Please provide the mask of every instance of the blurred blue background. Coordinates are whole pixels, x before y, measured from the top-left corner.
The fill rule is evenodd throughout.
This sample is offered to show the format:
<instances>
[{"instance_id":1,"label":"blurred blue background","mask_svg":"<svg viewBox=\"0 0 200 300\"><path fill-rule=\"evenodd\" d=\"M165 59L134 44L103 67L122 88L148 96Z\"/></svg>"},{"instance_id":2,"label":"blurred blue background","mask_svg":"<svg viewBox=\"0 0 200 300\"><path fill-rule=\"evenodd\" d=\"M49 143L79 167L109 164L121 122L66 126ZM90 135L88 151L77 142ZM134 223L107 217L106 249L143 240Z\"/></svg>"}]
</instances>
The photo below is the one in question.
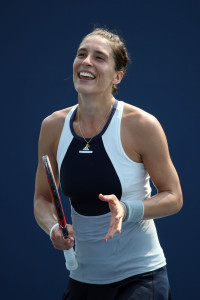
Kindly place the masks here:
<instances>
[{"instance_id":1,"label":"blurred blue background","mask_svg":"<svg viewBox=\"0 0 200 300\"><path fill-rule=\"evenodd\" d=\"M33 204L34 182L37 163L37 143L42 120L54 111L75 104L77 99L72 80L72 63L81 38L93 29L94 25L103 26L116 30L125 39L132 61L127 73L119 87L117 98L138 106L156 116L161 123L167 136L172 159L180 177L184 198L184 207L179 214L156 221L161 244L167 258L169 276L174 300L198 300L199 288L199 230L198 221L200 205L198 188L199 184L199 111L200 47L199 37L200 23L199 19L200 9L200 2L191 0L173 1L126 1L112 0L92 1L88 0L60 1L17 1L9 0L0 3L1 45L1 64L0 73L1 95L1 203L0 217L1 233L1 299L40 300L60 300L68 280L68 273L65 268L63 254L52 247L49 238L36 224L33 214ZM68 220L68 200L62 197Z\"/></svg>"}]
</instances>

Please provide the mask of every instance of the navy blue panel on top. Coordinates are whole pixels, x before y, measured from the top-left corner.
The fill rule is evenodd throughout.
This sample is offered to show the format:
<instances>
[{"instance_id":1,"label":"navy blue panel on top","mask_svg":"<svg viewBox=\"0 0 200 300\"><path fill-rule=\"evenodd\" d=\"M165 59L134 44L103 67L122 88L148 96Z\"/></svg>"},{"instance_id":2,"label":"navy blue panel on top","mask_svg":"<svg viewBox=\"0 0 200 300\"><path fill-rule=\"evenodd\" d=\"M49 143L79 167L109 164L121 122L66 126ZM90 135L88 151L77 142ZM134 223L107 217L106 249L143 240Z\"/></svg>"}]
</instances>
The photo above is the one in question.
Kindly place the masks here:
<instances>
[{"instance_id":1,"label":"navy blue panel on top","mask_svg":"<svg viewBox=\"0 0 200 300\"><path fill-rule=\"evenodd\" d=\"M104 147L101 135L106 129L111 120L111 115L108 121L101 133L92 140L90 144L90 149L94 153L79 153L79 150L81 150L85 147L86 143L83 138L81 138L75 135L66 153L61 166L60 173L60 181L62 190L65 195L70 198L72 206L79 214L91 216L100 215L107 213L111 210L106 202L102 202L97 196L101 193L106 195L115 194L121 200L122 190L121 183L109 157ZM114 114L115 109L113 109L112 114Z\"/></svg>"}]
</instances>

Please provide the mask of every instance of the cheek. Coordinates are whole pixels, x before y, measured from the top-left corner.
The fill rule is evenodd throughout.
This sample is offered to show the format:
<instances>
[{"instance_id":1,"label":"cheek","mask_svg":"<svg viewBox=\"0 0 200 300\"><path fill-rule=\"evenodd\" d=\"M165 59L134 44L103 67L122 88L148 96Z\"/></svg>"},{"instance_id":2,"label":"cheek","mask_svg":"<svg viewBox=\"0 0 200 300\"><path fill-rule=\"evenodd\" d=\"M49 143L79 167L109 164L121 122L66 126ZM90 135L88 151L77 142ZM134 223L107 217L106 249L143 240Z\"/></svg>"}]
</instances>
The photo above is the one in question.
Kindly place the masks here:
<instances>
[{"instance_id":1,"label":"cheek","mask_svg":"<svg viewBox=\"0 0 200 300\"><path fill-rule=\"evenodd\" d=\"M74 85L78 77L77 72L78 68L78 64L79 65L77 60L75 58L73 65L73 77Z\"/></svg>"},{"instance_id":2,"label":"cheek","mask_svg":"<svg viewBox=\"0 0 200 300\"><path fill-rule=\"evenodd\" d=\"M109 69L107 72L107 78L109 81L113 81L115 76L115 74L114 70Z\"/></svg>"},{"instance_id":3,"label":"cheek","mask_svg":"<svg viewBox=\"0 0 200 300\"><path fill-rule=\"evenodd\" d=\"M77 68L77 61L75 58L73 65L73 79L74 85L77 77L76 75L78 73L76 72Z\"/></svg>"},{"instance_id":4,"label":"cheek","mask_svg":"<svg viewBox=\"0 0 200 300\"><path fill-rule=\"evenodd\" d=\"M79 64L78 59L76 57L73 63L73 70L74 72L77 68Z\"/></svg>"}]
</instances>

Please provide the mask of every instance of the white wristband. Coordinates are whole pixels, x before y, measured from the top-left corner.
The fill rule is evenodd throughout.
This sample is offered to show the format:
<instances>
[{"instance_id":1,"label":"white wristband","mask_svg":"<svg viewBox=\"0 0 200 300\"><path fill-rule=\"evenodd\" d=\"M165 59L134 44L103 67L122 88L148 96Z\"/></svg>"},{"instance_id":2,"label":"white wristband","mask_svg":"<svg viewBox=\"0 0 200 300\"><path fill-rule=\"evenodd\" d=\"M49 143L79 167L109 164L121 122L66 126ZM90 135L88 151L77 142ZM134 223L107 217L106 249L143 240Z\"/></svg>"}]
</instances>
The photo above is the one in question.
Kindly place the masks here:
<instances>
[{"instance_id":1,"label":"white wristband","mask_svg":"<svg viewBox=\"0 0 200 300\"><path fill-rule=\"evenodd\" d=\"M125 205L126 209L126 214L124 218L123 217L123 221L127 221L129 222L131 221L135 223L139 222L143 217L144 215L144 206L143 201L139 200L127 200L123 202L121 200L121 204L122 203Z\"/></svg>"},{"instance_id":2,"label":"white wristband","mask_svg":"<svg viewBox=\"0 0 200 300\"><path fill-rule=\"evenodd\" d=\"M122 202L120 202L123 207L124 211L124 213L123 220L122 220L123 222L126 218L127 212L127 208L124 202L120 201Z\"/></svg>"},{"instance_id":3,"label":"white wristband","mask_svg":"<svg viewBox=\"0 0 200 300\"><path fill-rule=\"evenodd\" d=\"M59 226L59 223L55 223L57 224L54 224L50 230L49 237L50 235L50 240L51 238L51 236L53 231L55 227Z\"/></svg>"}]
</instances>

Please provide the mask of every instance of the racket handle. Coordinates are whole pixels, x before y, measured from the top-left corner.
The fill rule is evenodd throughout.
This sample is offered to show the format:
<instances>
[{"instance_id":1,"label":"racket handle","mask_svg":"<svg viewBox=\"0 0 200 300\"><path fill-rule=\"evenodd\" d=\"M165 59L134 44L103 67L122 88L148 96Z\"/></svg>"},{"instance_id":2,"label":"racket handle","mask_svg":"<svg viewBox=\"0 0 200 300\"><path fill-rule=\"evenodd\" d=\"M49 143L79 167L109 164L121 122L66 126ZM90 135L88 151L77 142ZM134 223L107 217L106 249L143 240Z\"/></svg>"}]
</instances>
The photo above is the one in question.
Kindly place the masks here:
<instances>
[{"instance_id":1,"label":"racket handle","mask_svg":"<svg viewBox=\"0 0 200 300\"><path fill-rule=\"evenodd\" d=\"M75 257L75 253L73 247L72 248L68 250L64 250L64 254L66 262L66 268L71 271L72 270L73 270L77 269L78 265L78 264Z\"/></svg>"}]
</instances>

